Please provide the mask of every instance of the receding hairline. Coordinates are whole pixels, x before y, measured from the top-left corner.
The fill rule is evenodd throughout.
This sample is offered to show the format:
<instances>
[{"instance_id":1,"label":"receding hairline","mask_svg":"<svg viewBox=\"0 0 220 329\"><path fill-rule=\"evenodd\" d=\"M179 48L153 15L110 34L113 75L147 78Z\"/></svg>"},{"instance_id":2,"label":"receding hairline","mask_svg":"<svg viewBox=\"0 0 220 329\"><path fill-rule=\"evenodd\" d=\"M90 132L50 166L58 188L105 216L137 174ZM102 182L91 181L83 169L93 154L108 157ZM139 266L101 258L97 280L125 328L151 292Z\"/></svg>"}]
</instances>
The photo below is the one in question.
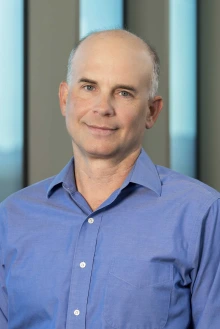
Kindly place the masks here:
<instances>
[{"instance_id":1,"label":"receding hairline","mask_svg":"<svg viewBox=\"0 0 220 329\"><path fill-rule=\"evenodd\" d=\"M136 35L126 30L120 29L113 29L109 30L95 31L90 33L80 40L76 46L73 50L73 54L72 59L72 61L77 51L84 43L85 42L90 40L91 39L98 39L96 38L104 39L105 36L110 36L120 38L124 40L127 39L129 42L129 37L131 41L133 40L137 42L141 45L145 51L146 49L146 53L151 56L151 52L152 50L154 51L152 47L142 39Z\"/></svg>"},{"instance_id":2,"label":"receding hairline","mask_svg":"<svg viewBox=\"0 0 220 329\"><path fill-rule=\"evenodd\" d=\"M141 38L135 34L132 33L127 30L123 29L111 29L109 30L93 31L80 40L78 43L72 50L69 57L67 75L67 81L68 85L71 82L72 70L73 63L75 55L80 47L83 43L90 39L97 38L103 38L107 35L112 36L123 39L132 39L140 44L143 48L142 49L147 52L145 53L150 56L149 57L151 61L153 66L152 71L152 79L151 93L150 97L153 98L156 94L158 88L160 68L160 63L159 58L156 51L155 50L148 42L146 42Z\"/></svg>"}]
</instances>

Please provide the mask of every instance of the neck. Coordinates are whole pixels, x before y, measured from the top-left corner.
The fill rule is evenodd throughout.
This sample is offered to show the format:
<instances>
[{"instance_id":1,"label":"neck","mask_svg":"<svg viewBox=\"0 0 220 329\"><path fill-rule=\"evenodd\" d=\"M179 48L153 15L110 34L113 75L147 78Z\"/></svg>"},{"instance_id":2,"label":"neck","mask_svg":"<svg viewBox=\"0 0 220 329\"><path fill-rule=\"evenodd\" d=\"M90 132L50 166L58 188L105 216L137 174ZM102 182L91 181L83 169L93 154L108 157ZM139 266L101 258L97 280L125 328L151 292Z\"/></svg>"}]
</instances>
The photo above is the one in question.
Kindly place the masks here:
<instances>
[{"instance_id":1,"label":"neck","mask_svg":"<svg viewBox=\"0 0 220 329\"><path fill-rule=\"evenodd\" d=\"M140 153L140 148L139 148L125 158L118 160L110 158L98 158L86 156L75 150L74 149L75 174L76 184L78 192L80 192L86 200L90 207L94 210L100 206L114 191L120 187L131 170L136 160Z\"/></svg>"}]
</instances>

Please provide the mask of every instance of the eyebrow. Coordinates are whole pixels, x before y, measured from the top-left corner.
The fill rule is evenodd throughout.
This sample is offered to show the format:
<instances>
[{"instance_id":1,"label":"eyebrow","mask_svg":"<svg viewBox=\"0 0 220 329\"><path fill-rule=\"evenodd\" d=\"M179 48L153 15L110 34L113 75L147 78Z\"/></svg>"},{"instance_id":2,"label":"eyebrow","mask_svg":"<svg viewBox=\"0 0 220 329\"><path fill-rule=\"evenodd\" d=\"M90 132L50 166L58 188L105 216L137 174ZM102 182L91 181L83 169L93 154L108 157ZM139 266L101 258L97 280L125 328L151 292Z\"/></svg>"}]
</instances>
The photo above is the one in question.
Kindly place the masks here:
<instances>
[{"instance_id":1,"label":"eyebrow","mask_svg":"<svg viewBox=\"0 0 220 329\"><path fill-rule=\"evenodd\" d=\"M80 78L78 81L79 83L84 82L93 84L97 84L97 82L93 80L86 78L82 77L84 78Z\"/></svg>"},{"instance_id":2,"label":"eyebrow","mask_svg":"<svg viewBox=\"0 0 220 329\"><path fill-rule=\"evenodd\" d=\"M120 84L116 84L118 85L114 86L114 89L125 89L131 91L135 93L137 93L137 89L130 85ZM83 77L79 79L78 82L79 83L83 83L81 82L85 83L98 84L97 81Z\"/></svg>"}]
</instances>

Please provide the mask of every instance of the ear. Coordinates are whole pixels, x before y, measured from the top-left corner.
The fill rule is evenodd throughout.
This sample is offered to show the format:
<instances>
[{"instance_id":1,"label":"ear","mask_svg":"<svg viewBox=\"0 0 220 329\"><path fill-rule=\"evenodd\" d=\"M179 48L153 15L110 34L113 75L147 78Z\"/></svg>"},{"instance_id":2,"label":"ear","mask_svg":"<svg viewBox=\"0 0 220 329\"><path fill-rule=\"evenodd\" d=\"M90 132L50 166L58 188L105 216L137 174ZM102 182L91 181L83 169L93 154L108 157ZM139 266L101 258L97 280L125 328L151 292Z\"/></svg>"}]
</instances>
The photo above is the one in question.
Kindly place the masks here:
<instances>
[{"instance_id":1,"label":"ear","mask_svg":"<svg viewBox=\"0 0 220 329\"><path fill-rule=\"evenodd\" d=\"M59 94L58 92L59 97L60 107L62 115L65 116L66 114L66 108L68 96L69 88L67 83L65 82L61 82L60 86L59 87Z\"/></svg>"},{"instance_id":2,"label":"ear","mask_svg":"<svg viewBox=\"0 0 220 329\"><path fill-rule=\"evenodd\" d=\"M163 107L163 102L162 97L158 96L156 96L153 98L154 99L149 101L149 112L146 119L146 128L148 129L152 128L152 127L156 121Z\"/></svg>"}]
</instances>

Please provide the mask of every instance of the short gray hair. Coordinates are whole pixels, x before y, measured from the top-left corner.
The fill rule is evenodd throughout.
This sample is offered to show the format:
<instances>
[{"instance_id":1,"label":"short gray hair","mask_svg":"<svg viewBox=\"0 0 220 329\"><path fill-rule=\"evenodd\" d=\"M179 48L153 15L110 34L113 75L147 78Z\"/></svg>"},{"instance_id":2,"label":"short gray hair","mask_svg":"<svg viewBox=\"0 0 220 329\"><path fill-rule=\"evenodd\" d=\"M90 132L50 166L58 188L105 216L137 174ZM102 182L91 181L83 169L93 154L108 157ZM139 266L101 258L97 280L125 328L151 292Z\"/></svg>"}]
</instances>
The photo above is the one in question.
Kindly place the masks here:
<instances>
[{"instance_id":1,"label":"short gray hair","mask_svg":"<svg viewBox=\"0 0 220 329\"><path fill-rule=\"evenodd\" d=\"M104 32L123 31L125 31L134 35L140 39L144 44L146 47L148 51L153 64L152 76L151 77L151 82L149 90L149 99L153 99L155 97L158 90L159 82L160 67L160 63L158 55L155 49L148 43L147 43L142 39L136 35L126 30L115 29L115 30L96 31L89 34L80 40L76 46L71 51L68 60L66 82L67 80L68 85L70 85L72 80L72 64L74 56L78 48L82 42L90 36Z\"/></svg>"},{"instance_id":2,"label":"short gray hair","mask_svg":"<svg viewBox=\"0 0 220 329\"><path fill-rule=\"evenodd\" d=\"M150 45L144 41L144 42L146 45L153 63L153 68L151 77L151 81L149 93L149 98L152 99L156 96L158 89L159 84L160 66L160 61L157 53L155 49Z\"/></svg>"}]
</instances>

